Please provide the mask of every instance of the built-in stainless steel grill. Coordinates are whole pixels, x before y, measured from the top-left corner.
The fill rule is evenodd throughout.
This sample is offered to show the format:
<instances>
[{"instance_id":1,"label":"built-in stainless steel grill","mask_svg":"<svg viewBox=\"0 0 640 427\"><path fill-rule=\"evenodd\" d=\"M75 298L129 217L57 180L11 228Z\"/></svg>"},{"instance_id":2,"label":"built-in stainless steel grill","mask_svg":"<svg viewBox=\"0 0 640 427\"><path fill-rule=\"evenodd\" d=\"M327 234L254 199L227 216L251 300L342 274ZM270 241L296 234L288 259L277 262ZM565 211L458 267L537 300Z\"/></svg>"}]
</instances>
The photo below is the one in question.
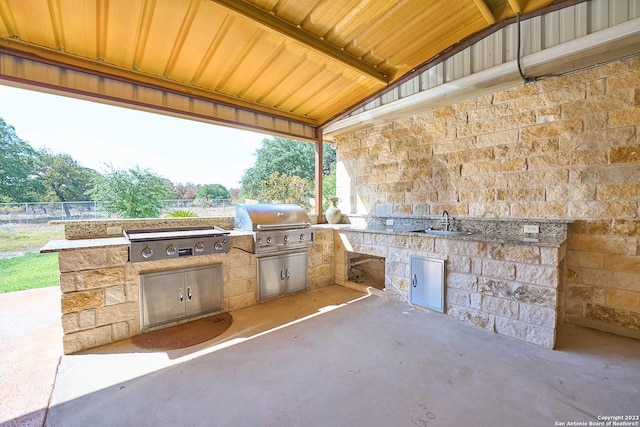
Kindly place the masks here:
<instances>
[{"instance_id":1,"label":"built-in stainless steel grill","mask_svg":"<svg viewBox=\"0 0 640 427\"><path fill-rule=\"evenodd\" d=\"M236 204L235 228L253 232L254 240L253 253L260 255L257 260L257 295L259 302L286 294L306 290L308 283L308 254L306 248L313 245L314 235L309 217L303 209L293 204Z\"/></svg>"},{"instance_id":2,"label":"built-in stainless steel grill","mask_svg":"<svg viewBox=\"0 0 640 427\"><path fill-rule=\"evenodd\" d=\"M308 214L299 206L291 204L237 204L234 228L254 232L254 245L253 252L258 254L306 248L313 245L314 236Z\"/></svg>"},{"instance_id":3,"label":"built-in stainless steel grill","mask_svg":"<svg viewBox=\"0 0 640 427\"><path fill-rule=\"evenodd\" d=\"M217 226L210 227L188 227L182 228L125 230L124 235L129 241L129 261L134 262L151 261L212 254L229 252L230 246L229 232Z\"/></svg>"}]
</instances>

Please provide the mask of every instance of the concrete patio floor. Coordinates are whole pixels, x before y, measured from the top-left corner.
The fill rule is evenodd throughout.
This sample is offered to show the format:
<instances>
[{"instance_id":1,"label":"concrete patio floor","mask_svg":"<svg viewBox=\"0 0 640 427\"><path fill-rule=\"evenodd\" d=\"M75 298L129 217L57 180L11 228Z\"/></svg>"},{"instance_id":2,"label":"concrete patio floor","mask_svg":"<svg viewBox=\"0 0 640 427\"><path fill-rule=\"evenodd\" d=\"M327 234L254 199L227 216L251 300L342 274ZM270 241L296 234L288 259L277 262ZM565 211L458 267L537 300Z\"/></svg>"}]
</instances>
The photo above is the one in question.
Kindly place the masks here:
<instances>
[{"instance_id":1,"label":"concrete patio floor","mask_svg":"<svg viewBox=\"0 0 640 427\"><path fill-rule=\"evenodd\" d=\"M599 416L640 415L640 341L572 326L561 328L558 350L552 351L483 331L440 316L336 285L284 298L233 312L234 323L222 336L197 346L166 352L146 352L125 341L80 354L62 356L59 365L41 355L60 350L59 323L48 328L59 344L42 338L37 322L29 321L37 336L23 329L22 343L9 341L9 345L22 345L24 352L5 351L5 338L14 327L40 312L59 310L54 288L26 292L46 294L44 299L0 295L2 354L0 377L2 402L28 401L30 405L9 411L4 403L0 404L0 425L93 426L546 426L556 426L563 422L597 422ZM27 311L7 307L29 299L39 299ZM19 384L11 384L11 378L21 378ZM23 387L38 381L42 386ZM55 377L53 388L49 379Z\"/></svg>"},{"instance_id":2,"label":"concrete patio floor","mask_svg":"<svg viewBox=\"0 0 640 427\"><path fill-rule=\"evenodd\" d=\"M62 335L60 304L61 289L57 286L46 288L0 294L0 427L38 427L43 425L62 350Z\"/></svg>"}]
</instances>

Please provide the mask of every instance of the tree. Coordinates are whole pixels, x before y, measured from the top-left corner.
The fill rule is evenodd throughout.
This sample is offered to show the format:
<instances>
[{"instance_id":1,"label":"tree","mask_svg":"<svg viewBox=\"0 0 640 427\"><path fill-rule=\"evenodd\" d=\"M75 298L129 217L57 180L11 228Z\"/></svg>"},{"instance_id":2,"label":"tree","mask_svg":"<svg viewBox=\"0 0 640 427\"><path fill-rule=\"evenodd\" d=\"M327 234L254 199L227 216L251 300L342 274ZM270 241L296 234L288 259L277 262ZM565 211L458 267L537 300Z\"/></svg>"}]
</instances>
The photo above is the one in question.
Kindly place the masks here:
<instances>
[{"instance_id":1,"label":"tree","mask_svg":"<svg viewBox=\"0 0 640 427\"><path fill-rule=\"evenodd\" d=\"M263 199L262 193L263 189L262 183L267 182L270 176L277 171L280 175L295 176L306 179L312 184L315 179L315 145L312 143L293 140L280 137L264 138L261 147L254 153L256 157L255 165L247 170L241 180L242 187L240 196L255 199ZM336 159L335 150L326 142L323 146L323 174L328 175L335 169ZM330 195L325 194L325 197L331 197L336 194L334 188L334 193ZM312 197L313 187L308 195Z\"/></svg>"},{"instance_id":2,"label":"tree","mask_svg":"<svg viewBox=\"0 0 640 427\"><path fill-rule=\"evenodd\" d=\"M212 207L212 200L224 200L229 199L229 193L227 189L220 184L205 184L197 186L196 196L196 200L204 207Z\"/></svg>"},{"instance_id":3,"label":"tree","mask_svg":"<svg viewBox=\"0 0 640 427\"><path fill-rule=\"evenodd\" d=\"M204 184L198 186L196 192L196 198L201 199L215 200L228 199L229 197L229 191L223 185L219 184Z\"/></svg>"},{"instance_id":4,"label":"tree","mask_svg":"<svg viewBox=\"0 0 640 427\"><path fill-rule=\"evenodd\" d=\"M336 196L336 172L335 168L328 173L330 174L325 175L323 179L323 188L322 192L323 196L323 211L327 210L331 204L329 199Z\"/></svg>"},{"instance_id":5,"label":"tree","mask_svg":"<svg viewBox=\"0 0 640 427\"><path fill-rule=\"evenodd\" d=\"M31 201L36 193L42 190L38 186L38 181L34 175L34 166L38 157L36 152L29 144L18 137L13 127L9 125L0 117L0 202L21 201Z\"/></svg>"},{"instance_id":6,"label":"tree","mask_svg":"<svg viewBox=\"0 0 640 427\"><path fill-rule=\"evenodd\" d=\"M282 174L276 171L271 174L266 181L261 182L263 188L262 197L273 202L295 204L308 210L310 207L308 195L312 190L311 183L306 179L295 176L290 176Z\"/></svg>"},{"instance_id":7,"label":"tree","mask_svg":"<svg viewBox=\"0 0 640 427\"><path fill-rule=\"evenodd\" d=\"M109 213L116 213L126 218L146 218L159 217L163 207L162 203L163 199L176 198L171 182L166 179L152 173L147 169L141 169L137 166L128 170L116 170L113 166L109 166L109 171L95 180L95 186L92 192L92 198L97 201L101 200Z\"/></svg>"},{"instance_id":8,"label":"tree","mask_svg":"<svg viewBox=\"0 0 640 427\"><path fill-rule=\"evenodd\" d=\"M232 203L240 198L240 191L242 191L238 188L230 188L229 191L229 198L230 198Z\"/></svg>"},{"instance_id":9,"label":"tree","mask_svg":"<svg viewBox=\"0 0 640 427\"><path fill-rule=\"evenodd\" d=\"M197 186L190 182L185 183L187 184L178 183L174 185L174 191L176 192L178 199L192 199L196 198Z\"/></svg>"},{"instance_id":10,"label":"tree","mask_svg":"<svg viewBox=\"0 0 640 427\"><path fill-rule=\"evenodd\" d=\"M44 201L56 201L63 202L85 200L92 187L92 183L98 172L81 166L69 154L54 154L50 151L46 149L38 150L38 159L36 163L35 172L44 188L44 194L40 199ZM70 217L69 205L63 204L66 216Z\"/></svg>"}]
</instances>

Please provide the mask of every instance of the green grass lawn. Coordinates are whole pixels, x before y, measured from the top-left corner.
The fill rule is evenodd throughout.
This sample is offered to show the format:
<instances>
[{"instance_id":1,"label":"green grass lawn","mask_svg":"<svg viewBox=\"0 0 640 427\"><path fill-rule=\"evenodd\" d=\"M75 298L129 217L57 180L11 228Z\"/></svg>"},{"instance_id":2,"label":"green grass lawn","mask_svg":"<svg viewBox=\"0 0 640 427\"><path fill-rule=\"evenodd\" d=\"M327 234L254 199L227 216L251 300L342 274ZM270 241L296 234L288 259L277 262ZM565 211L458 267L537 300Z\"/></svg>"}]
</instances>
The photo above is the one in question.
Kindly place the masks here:
<instances>
[{"instance_id":1,"label":"green grass lawn","mask_svg":"<svg viewBox=\"0 0 640 427\"><path fill-rule=\"evenodd\" d=\"M0 293L54 286L59 283L59 275L57 254L53 253L43 254L38 253L40 248L50 241L64 238L64 228L60 225L38 224L1 224L0 229Z\"/></svg>"},{"instance_id":2,"label":"green grass lawn","mask_svg":"<svg viewBox=\"0 0 640 427\"><path fill-rule=\"evenodd\" d=\"M51 240L64 239L64 230L62 226L58 225L54 226L46 224L4 224L0 226L0 252L25 251L36 251Z\"/></svg>"},{"instance_id":3,"label":"green grass lawn","mask_svg":"<svg viewBox=\"0 0 640 427\"><path fill-rule=\"evenodd\" d=\"M53 253L44 254L34 253L27 253L22 256L10 258L0 259L0 293L12 292L22 290L39 288L58 285L59 281L58 262L57 254Z\"/></svg>"}]
</instances>

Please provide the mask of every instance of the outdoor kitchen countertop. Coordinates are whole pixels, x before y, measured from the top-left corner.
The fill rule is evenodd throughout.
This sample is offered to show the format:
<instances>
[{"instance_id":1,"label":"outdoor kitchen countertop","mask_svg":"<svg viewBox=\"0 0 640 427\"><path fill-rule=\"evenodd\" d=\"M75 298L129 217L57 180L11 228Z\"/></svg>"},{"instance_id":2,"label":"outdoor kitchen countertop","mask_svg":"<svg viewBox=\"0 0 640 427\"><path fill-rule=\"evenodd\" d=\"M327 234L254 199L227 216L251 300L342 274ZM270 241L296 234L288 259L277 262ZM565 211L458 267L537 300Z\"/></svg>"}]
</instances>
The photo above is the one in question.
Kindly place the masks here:
<instances>
[{"instance_id":1,"label":"outdoor kitchen countertop","mask_svg":"<svg viewBox=\"0 0 640 427\"><path fill-rule=\"evenodd\" d=\"M351 224L314 224L313 228L328 228L338 230L392 235L411 236L472 241L502 243L525 244L539 246L559 247L562 243L566 241L566 237L538 235L487 233L477 233L456 236L427 234L401 228L373 228ZM48 253L79 249L119 246L129 246L129 241L124 237L115 237L111 238L97 238L66 240L52 240L40 249L40 253ZM230 230L230 237L250 236L253 232L242 230Z\"/></svg>"},{"instance_id":2,"label":"outdoor kitchen countertop","mask_svg":"<svg viewBox=\"0 0 640 427\"><path fill-rule=\"evenodd\" d=\"M548 236L537 234L508 234L475 232L471 234L459 235L443 235L431 234L400 228L395 228L391 227L385 228L374 228L349 224L323 224L321 226L343 231L349 231L392 235L413 236L419 236L427 238L435 238L499 243L525 244L537 246L559 247L566 241L566 237Z\"/></svg>"},{"instance_id":3,"label":"outdoor kitchen countertop","mask_svg":"<svg viewBox=\"0 0 640 427\"><path fill-rule=\"evenodd\" d=\"M69 240L65 239L49 241L45 246L40 249L40 253L60 252L61 251L78 249L95 248L117 246L128 246L129 243L127 239L123 237L116 238L103 238L87 239Z\"/></svg>"}]
</instances>

